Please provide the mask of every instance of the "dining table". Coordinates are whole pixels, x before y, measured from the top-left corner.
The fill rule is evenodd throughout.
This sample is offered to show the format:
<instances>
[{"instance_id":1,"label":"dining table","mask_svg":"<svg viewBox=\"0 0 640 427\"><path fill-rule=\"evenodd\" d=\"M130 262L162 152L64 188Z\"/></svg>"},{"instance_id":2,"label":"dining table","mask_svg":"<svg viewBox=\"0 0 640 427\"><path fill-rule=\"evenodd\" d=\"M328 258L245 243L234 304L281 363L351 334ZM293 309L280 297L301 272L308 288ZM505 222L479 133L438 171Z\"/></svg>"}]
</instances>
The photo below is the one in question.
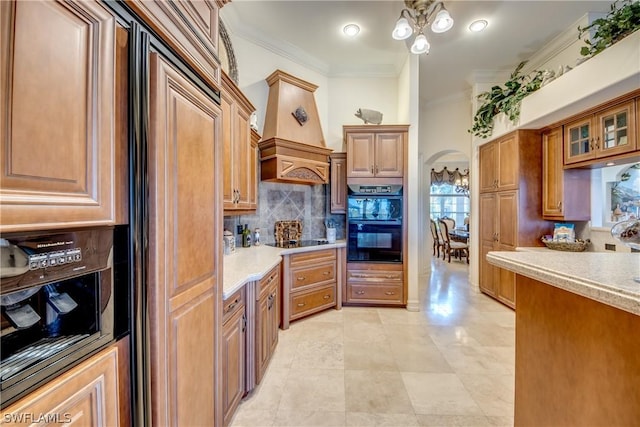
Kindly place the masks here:
<instances>
[{"instance_id":1,"label":"dining table","mask_svg":"<svg viewBox=\"0 0 640 427\"><path fill-rule=\"evenodd\" d=\"M456 228L450 231L449 232L449 236L452 241L455 241L464 243L468 243L469 233L470 232L465 229L461 228Z\"/></svg>"}]
</instances>

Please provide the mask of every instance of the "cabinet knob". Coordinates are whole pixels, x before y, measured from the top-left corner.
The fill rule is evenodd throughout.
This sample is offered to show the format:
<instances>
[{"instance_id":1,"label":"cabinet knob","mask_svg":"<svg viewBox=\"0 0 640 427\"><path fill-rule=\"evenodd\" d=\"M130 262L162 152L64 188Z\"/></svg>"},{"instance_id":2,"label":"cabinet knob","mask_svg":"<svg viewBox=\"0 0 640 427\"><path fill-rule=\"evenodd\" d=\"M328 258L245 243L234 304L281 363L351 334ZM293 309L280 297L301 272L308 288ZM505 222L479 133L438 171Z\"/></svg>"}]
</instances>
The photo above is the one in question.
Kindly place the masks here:
<instances>
[{"instance_id":1,"label":"cabinet knob","mask_svg":"<svg viewBox=\"0 0 640 427\"><path fill-rule=\"evenodd\" d=\"M384 295L394 295L395 293L396 292L388 291L384 293L386 294Z\"/></svg>"},{"instance_id":2,"label":"cabinet knob","mask_svg":"<svg viewBox=\"0 0 640 427\"><path fill-rule=\"evenodd\" d=\"M357 295L361 295L365 294L365 291L361 290L357 291L356 292Z\"/></svg>"},{"instance_id":3,"label":"cabinet knob","mask_svg":"<svg viewBox=\"0 0 640 427\"><path fill-rule=\"evenodd\" d=\"M305 277L304 276L301 276L297 277L297 280L300 281L304 281L305 279Z\"/></svg>"},{"instance_id":4,"label":"cabinet knob","mask_svg":"<svg viewBox=\"0 0 640 427\"><path fill-rule=\"evenodd\" d=\"M330 271L325 271L324 270L323 275L327 276L330 275Z\"/></svg>"},{"instance_id":5,"label":"cabinet knob","mask_svg":"<svg viewBox=\"0 0 640 427\"><path fill-rule=\"evenodd\" d=\"M326 295L322 297L326 300L330 298L330 295Z\"/></svg>"},{"instance_id":6,"label":"cabinet knob","mask_svg":"<svg viewBox=\"0 0 640 427\"><path fill-rule=\"evenodd\" d=\"M298 307L302 307L306 304L304 303L298 303L297 305Z\"/></svg>"}]
</instances>

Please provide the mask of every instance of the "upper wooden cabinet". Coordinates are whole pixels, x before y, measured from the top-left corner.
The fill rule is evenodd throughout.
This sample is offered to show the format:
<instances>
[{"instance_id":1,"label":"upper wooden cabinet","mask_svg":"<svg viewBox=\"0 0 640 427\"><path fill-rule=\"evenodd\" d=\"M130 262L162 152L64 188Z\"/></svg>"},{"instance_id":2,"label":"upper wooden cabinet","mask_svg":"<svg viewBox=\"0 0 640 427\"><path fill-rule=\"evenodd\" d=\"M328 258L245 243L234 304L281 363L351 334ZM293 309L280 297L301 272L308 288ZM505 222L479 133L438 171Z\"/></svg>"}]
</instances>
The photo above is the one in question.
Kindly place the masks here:
<instances>
[{"instance_id":1,"label":"upper wooden cabinet","mask_svg":"<svg viewBox=\"0 0 640 427\"><path fill-rule=\"evenodd\" d=\"M197 71L203 79L216 88L220 88L220 61L218 55L218 35L219 5L224 3L211 0L165 0L161 1L139 0L126 0L127 4L156 31L161 38L174 49L178 52L182 59Z\"/></svg>"},{"instance_id":2,"label":"upper wooden cabinet","mask_svg":"<svg viewBox=\"0 0 640 427\"><path fill-rule=\"evenodd\" d=\"M225 73L223 73L221 98L222 120L223 162L224 177L223 184L223 196L225 213L234 213L234 211L255 211L257 207L257 163L259 135L250 128L250 117L255 108Z\"/></svg>"},{"instance_id":3,"label":"upper wooden cabinet","mask_svg":"<svg viewBox=\"0 0 640 427\"><path fill-rule=\"evenodd\" d=\"M525 156L527 152L523 149L525 144L531 143L539 147L539 142L535 141L539 135L529 132L516 131L506 135L496 140L481 146L479 150L480 174L480 192L485 192L517 189L519 186L520 166L521 162L525 165L527 160Z\"/></svg>"},{"instance_id":4,"label":"upper wooden cabinet","mask_svg":"<svg viewBox=\"0 0 640 427\"><path fill-rule=\"evenodd\" d=\"M590 194L591 178L589 169L564 169L562 157L563 151L563 132L561 126L545 131L542 135L542 217L551 220L580 220L584 221L590 219Z\"/></svg>"},{"instance_id":5,"label":"upper wooden cabinet","mask_svg":"<svg viewBox=\"0 0 640 427\"><path fill-rule=\"evenodd\" d=\"M564 165L571 165L590 161L597 159L633 152L637 150L636 118L636 102L632 99L594 112L572 121L564 125Z\"/></svg>"},{"instance_id":6,"label":"upper wooden cabinet","mask_svg":"<svg viewBox=\"0 0 640 427\"><path fill-rule=\"evenodd\" d=\"M115 220L114 191L114 163L115 19L101 2L27 1L2 1L0 5L0 46L0 139L0 232L113 224Z\"/></svg>"},{"instance_id":7,"label":"upper wooden cabinet","mask_svg":"<svg viewBox=\"0 0 640 427\"><path fill-rule=\"evenodd\" d=\"M369 178L373 177L388 178L400 178L404 176L404 163L408 133L408 125L361 125L357 126L343 126L344 138L347 148L347 178Z\"/></svg>"},{"instance_id":8,"label":"upper wooden cabinet","mask_svg":"<svg viewBox=\"0 0 640 427\"><path fill-rule=\"evenodd\" d=\"M346 171L346 153L342 152L340 153L331 153L330 158L330 212L334 214L346 213L347 196Z\"/></svg>"}]
</instances>

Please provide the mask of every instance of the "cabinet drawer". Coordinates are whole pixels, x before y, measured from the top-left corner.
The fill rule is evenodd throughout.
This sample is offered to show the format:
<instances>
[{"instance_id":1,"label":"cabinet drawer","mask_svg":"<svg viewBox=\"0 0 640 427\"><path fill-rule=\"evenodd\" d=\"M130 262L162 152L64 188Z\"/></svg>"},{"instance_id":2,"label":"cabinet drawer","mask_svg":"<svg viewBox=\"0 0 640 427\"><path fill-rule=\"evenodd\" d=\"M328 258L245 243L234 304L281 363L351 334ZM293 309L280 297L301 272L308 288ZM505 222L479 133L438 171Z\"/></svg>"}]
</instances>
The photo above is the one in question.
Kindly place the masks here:
<instances>
[{"instance_id":1,"label":"cabinet drawer","mask_svg":"<svg viewBox=\"0 0 640 427\"><path fill-rule=\"evenodd\" d=\"M334 283L329 285L308 291L296 293L291 295L290 300L291 311L290 316L291 319L295 319L321 310L335 305L335 291L336 285Z\"/></svg>"},{"instance_id":2,"label":"cabinet drawer","mask_svg":"<svg viewBox=\"0 0 640 427\"><path fill-rule=\"evenodd\" d=\"M335 281L335 272L336 266L334 260L333 262L321 264L313 267L295 268L290 270L290 281L292 289L300 288L311 285Z\"/></svg>"},{"instance_id":3,"label":"cabinet drawer","mask_svg":"<svg viewBox=\"0 0 640 427\"><path fill-rule=\"evenodd\" d=\"M258 287L256 290L256 299L260 299L264 293L267 293L273 283L279 283L280 279L280 264L275 267L267 274L257 283Z\"/></svg>"},{"instance_id":4,"label":"cabinet drawer","mask_svg":"<svg viewBox=\"0 0 640 427\"><path fill-rule=\"evenodd\" d=\"M403 290L402 286L396 285L383 285L357 284L349 283L347 288L349 300L353 302L374 302L378 301L386 303L393 302L401 304L403 303Z\"/></svg>"},{"instance_id":5,"label":"cabinet drawer","mask_svg":"<svg viewBox=\"0 0 640 427\"><path fill-rule=\"evenodd\" d=\"M235 313L244 308L245 303L244 300L244 287L240 289L228 298L223 301L223 323L225 323L229 318L233 317Z\"/></svg>"},{"instance_id":6,"label":"cabinet drawer","mask_svg":"<svg viewBox=\"0 0 640 427\"><path fill-rule=\"evenodd\" d=\"M347 279L348 283L355 283L359 282L385 284L401 285L403 281L403 271L382 271L360 270L352 270L347 272Z\"/></svg>"},{"instance_id":7,"label":"cabinet drawer","mask_svg":"<svg viewBox=\"0 0 640 427\"><path fill-rule=\"evenodd\" d=\"M314 265L324 261L336 260L336 249L326 249L324 250L312 251L308 252L298 253L290 255L290 265L294 266L311 262L313 262Z\"/></svg>"}]
</instances>

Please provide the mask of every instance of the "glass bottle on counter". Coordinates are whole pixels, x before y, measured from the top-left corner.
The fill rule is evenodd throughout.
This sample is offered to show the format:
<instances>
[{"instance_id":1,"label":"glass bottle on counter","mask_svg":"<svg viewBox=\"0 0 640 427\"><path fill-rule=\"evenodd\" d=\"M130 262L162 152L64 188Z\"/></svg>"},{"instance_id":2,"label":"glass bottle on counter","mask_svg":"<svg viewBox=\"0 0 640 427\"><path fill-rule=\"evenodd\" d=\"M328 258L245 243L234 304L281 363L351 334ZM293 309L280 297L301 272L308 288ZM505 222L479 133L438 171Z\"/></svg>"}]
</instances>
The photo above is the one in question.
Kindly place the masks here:
<instances>
[{"instance_id":1,"label":"glass bottle on counter","mask_svg":"<svg viewBox=\"0 0 640 427\"><path fill-rule=\"evenodd\" d=\"M245 247L250 247L251 245L251 233L248 227L248 224L245 224L244 227L242 234L242 246Z\"/></svg>"},{"instance_id":2,"label":"glass bottle on counter","mask_svg":"<svg viewBox=\"0 0 640 427\"><path fill-rule=\"evenodd\" d=\"M254 231L254 237L253 242L254 246L258 246L261 244L260 237L260 228L256 228Z\"/></svg>"}]
</instances>

